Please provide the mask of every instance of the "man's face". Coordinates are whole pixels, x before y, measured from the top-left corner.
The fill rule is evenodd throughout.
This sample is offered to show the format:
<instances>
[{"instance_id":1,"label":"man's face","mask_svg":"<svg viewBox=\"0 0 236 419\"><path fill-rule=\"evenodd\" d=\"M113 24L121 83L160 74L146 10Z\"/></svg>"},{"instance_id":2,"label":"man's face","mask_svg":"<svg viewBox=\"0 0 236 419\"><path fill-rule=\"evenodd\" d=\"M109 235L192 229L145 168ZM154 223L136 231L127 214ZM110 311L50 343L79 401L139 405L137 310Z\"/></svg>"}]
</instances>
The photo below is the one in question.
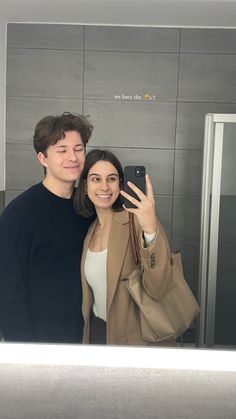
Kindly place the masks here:
<instances>
[{"instance_id":1,"label":"man's face","mask_svg":"<svg viewBox=\"0 0 236 419\"><path fill-rule=\"evenodd\" d=\"M85 150L81 136L78 132L74 131L65 132L65 137L57 142L56 144L49 146L45 156L42 152L38 153L38 158L41 164L45 167L47 172L45 177L53 181L60 182L64 182L73 184L80 176L84 165L85 157Z\"/></svg>"}]
</instances>

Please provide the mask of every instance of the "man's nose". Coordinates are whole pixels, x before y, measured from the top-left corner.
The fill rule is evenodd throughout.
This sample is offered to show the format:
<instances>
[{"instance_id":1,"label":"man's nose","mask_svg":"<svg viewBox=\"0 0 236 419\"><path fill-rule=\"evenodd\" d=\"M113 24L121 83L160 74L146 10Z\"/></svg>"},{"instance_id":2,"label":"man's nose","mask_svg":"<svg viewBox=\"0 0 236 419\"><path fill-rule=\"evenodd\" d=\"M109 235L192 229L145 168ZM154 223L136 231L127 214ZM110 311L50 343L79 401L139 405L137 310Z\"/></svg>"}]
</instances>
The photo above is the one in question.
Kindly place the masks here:
<instances>
[{"instance_id":1,"label":"man's nose","mask_svg":"<svg viewBox=\"0 0 236 419\"><path fill-rule=\"evenodd\" d=\"M77 156L75 151L72 149L70 150L68 150L68 160L73 161L77 160Z\"/></svg>"}]
</instances>

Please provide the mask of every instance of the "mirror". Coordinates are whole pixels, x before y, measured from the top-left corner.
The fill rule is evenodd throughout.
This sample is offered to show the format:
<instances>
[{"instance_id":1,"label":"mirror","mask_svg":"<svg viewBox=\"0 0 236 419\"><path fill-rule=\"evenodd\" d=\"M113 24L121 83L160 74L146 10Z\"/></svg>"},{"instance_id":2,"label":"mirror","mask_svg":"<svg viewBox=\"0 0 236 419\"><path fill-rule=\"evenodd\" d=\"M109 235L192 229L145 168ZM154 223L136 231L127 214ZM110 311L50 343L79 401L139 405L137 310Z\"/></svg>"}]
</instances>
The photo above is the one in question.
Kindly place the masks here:
<instances>
[{"instance_id":1,"label":"mirror","mask_svg":"<svg viewBox=\"0 0 236 419\"><path fill-rule=\"evenodd\" d=\"M236 408L234 403L236 379L236 352L228 351L162 349L150 350L143 348L102 347L50 345L20 345L8 344L0 346L0 373L4 380L0 396L1 404L0 411L5 419L19 419L19 412L24 419L35 419L41 417L48 419L59 417L70 419L77 417L84 419L94 416L94 409L96 405L96 419L104 418L104 414L111 419L137 417L158 418L178 416L183 419L193 418L194 412L198 412L198 417L235 418Z\"/></svg>"},{"instance_id":2,"label":"mirror","mask_svg":"<svg viewBox=\"0 0 236 419\"><path fill-rule=\"evenodd\" d=\"M99 147L109 148L118 156L124 165L139 162L147 167L153 182L158 215L167 233L172 249L181 249L186 277L193 291L197 296L198 282L201 182L205 114L210 112L235 113L236 109L232 70L235 65L236 30L93 26L54 24L27 24L9 23L7 29L7 90L6 113L7 120L6 175L6 204L24 190L42 178L42 169L38 164L32 146L32 135L35 125L42 116L66 111L88 114L94 126L94 132L88 148ZM195 328L186 333L184 343L191 346L195 341Z\"/></svg>"}]
</instances>

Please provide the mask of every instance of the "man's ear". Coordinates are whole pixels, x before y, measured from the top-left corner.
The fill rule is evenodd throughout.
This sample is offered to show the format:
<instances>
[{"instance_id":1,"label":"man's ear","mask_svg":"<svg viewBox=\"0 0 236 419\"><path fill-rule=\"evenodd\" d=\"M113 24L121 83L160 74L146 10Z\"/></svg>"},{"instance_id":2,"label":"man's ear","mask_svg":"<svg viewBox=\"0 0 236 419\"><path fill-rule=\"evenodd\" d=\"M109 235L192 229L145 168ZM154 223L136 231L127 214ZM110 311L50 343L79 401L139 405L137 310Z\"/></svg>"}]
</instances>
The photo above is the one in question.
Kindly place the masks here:
<instances>
[{"instance_id":1,"label":"man's ear","mask_svg":"<svg viewBox=\"0 0 236 419\"><path fill-rule=\"evenodd\" d=\"M45 153L39 152L37 155L37 157L39 161L41 164L42 165L45 167L48 167L47 161L47 157L43 154Z\"/></svg>"}]
</instances>

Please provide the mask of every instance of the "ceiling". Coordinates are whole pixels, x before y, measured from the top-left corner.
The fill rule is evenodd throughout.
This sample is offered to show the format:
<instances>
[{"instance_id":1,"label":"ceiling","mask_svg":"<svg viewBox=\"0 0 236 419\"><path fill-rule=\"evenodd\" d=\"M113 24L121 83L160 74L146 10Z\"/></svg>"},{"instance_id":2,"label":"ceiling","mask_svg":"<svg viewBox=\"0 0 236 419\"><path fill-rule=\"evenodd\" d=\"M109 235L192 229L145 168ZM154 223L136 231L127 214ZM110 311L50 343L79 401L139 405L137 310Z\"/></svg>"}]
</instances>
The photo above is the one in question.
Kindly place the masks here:
<instances>
[{"instance_id":1,"label":"ceiling","mask_svg":"<svg viewBox=\"0 0 236 419\"><path fill-rule=\"evenodd\" d=\"M71 0L0 0L0 13L2 21L17 22L48 22L75 23L105 25L166 26L189 27L228 27L236 28L236 0L161 0Z\"/></svg>"}]
</instances>

